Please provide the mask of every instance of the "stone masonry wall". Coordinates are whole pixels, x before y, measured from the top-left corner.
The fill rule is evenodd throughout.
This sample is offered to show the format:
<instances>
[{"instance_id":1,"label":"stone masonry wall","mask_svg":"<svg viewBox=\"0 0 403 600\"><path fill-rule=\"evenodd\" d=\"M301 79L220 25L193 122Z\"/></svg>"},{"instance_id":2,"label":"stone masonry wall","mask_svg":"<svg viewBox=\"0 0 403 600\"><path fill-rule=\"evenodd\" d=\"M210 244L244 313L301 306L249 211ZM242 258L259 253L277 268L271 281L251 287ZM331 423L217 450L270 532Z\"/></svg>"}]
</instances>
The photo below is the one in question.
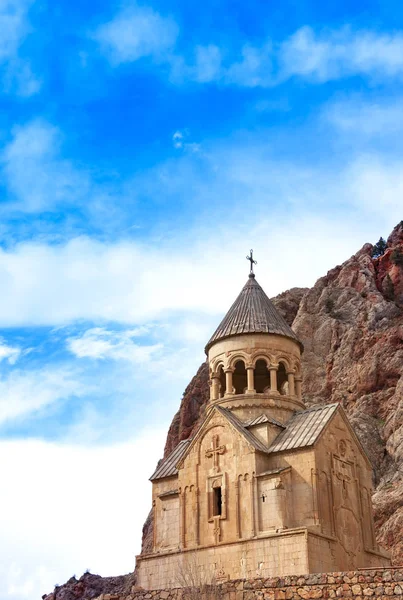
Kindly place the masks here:
<instances>
[{"instance_id":1,"label":"stone masonry wall","mask_svg":"<svg viewBox=\"0 0 403 600\"><path fill-rule=\"evenodd\" d=\"M375 569L366 569L356 571L267 578L263 579L244 579L228 581L210 586L209 591L203 590L178 588L166 590L145 591L134 586L128 595L104 594L93 600L192 600L198 598L208 600L298 600L334 598L350 598L366 600L371 597L377 600L390 600L396 597L403 597L403 566L385 570Z\"/></svg>"}]
</instances>

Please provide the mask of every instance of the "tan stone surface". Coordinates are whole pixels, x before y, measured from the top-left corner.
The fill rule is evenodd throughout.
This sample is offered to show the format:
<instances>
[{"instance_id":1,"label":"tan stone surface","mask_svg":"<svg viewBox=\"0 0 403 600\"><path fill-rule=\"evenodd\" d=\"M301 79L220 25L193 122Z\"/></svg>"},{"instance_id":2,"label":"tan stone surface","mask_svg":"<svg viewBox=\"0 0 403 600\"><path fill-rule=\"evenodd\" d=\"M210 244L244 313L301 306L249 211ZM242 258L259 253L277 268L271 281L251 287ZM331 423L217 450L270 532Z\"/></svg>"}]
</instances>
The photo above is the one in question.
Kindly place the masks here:
<instances>
[{"instance_id":1,"label":"tan stone surface","mask_svg":"<svg viewBox=\"0 0 403 600\"><path fill-rule=\"evenodd\" d=\"M387 555L380 551L375 538L371 501L371 465L342 408L333 408L329 418L308 410L305 430L291 429L300 441L278 446L281 451L269 451L269 446L287 427L295 412L305 409L297 382L302 378L300 346L296 340L279 334L246 333L217 341L209 349L210 399L204 420L176 466L178 475L153 479L153 514L154 526L152 551L137 558L138 584L146 589L177 588L184 570L189 570L189 560L200 576L214 580L289 575L298 572L321 572L369 566L386 566L389 562ZM245 425L257 419L262 423L247 429ZM321 435L312 437L311 429L319 428Z\"/></svg>"},{"instance_id":2,"label":"tan stone surface","mask_svg":"<svg viewBox=\"0 0 403 600\"><path fill-rule=\"evenodd\" d=\"M371 257L372 246L368 243L355 255L320 279L311 290L292 289L276 297L273 302L296 332L305 345L302 363L304 372L303 395L308 405L312 403L341 401L375 469L375 494L373 498L375 510L375 526L378 542L391 549L394 563L399 565L403 559L402 466L403 462L402 443L403 356L402 352L403 312L403 265L393 261L396 252L403 253L403 225L398 224L388 239L388 247L384 255L375 259ZM209 391L207 380L208 365L204 364L186 391L180 409L173 422L167 441L167 452L199 425ZM394 300L385 294L384 280L389 274L394 286ZM145 539L152 526L152 520L148 520Z\"/></svg>"}]
</instances>

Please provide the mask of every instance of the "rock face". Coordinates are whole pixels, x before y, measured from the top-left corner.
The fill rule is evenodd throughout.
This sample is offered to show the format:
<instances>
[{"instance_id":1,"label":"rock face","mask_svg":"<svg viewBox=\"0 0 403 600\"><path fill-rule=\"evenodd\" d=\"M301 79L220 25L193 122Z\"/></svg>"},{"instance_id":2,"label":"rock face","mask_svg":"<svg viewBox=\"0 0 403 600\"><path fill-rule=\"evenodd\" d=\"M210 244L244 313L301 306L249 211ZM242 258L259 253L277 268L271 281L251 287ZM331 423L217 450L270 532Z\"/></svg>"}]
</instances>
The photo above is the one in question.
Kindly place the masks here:
<instances>
[{"instance_id":1,"label":"rock face","mask_svg":"<svg viewBox=\"0 0 403 600\"><path fill-rule=\"evenodd\" d=\"M63 586L56 586L54 590L51 594L42 596L43 600L91 600L96 598L103 594L113 594L117 598L121 595L128 595L135 584L135 574L131 574L115 577L103 577L86 572L77 580L74 576L67 581Z\"/></svg>"},{"instance_id":2,"label":"rock face","mask_svg":"<svg viewBox=\"0 0 403 600\"><path fill-rule=\"evenodd\" d=\"M374 510L379 544L391 551L394 564L403 564L403 220L388 237L386 253L376 258L372 258L373 246L369 243L343 264L332 269L310 289L294 288L274 298L273 302L304 344L303 365L303 397L306 404L341 402L374 467ZM200 422L209 396L207 364L203 364L185 391L180 407L170 427L165 448L165 457L179 441L188 437ZM150 515L143 530L143 552L148 549L152 535L152 520Z\"/></svg>"},{"instance_id":3,"label":"rock face","mask_svg":"<svg viewBox=\"0 0 403 600\"><path fill-rule=\"evenodd\" d=\"M181 440L188 438L191 433L197 426L199 422L201 414L209 398L209 386L208 382L209 376L207 363L203 363L199 368L196 374L192 379L185 391L181 401L180 407L175 415L168 431L164 452L164 458L172 451Z\"/></svg>"},{"instance_id":4,"label":"rock face","mask_svg":"<svg viewBox=\"0 0 403 600\"><path fill-rule=\"evenodd\" d=\"M303 296L292 327L305 344L303 360L304 375L303 396L307 404L340 401L346 410L357 434L366 450L374 468L374 482L376 489L374 500L375 517L379 544L391 551L393 562L400 565L403 560L403 297L403 223L399 223L388 238L388 245L384 255L372 259L372 246L368 244L342 265L333 269Z\"/></svg>"},{"instance_id":5,"label":"rock face","mask_svg":"<svg viewBox=\"0 0 403 600\"><path fill-rule=\"evenodd\" d=\"M310 289L292 288L273 299L274 304L304 343L303 366L303 397L306 404L341 402L346 410L358 436L364 446L373 465L375 493L373 497L378 542L392 553L393 564L403 564L403 221L394 228L388 239L386 252L378 258L372 258L373 245L368 244L343 264L332 269ZM203 363L185 391L180 406L169 428L164 455L169 454L178 442L189 437L202 418L209 395L207 363ZM78 580L73 578L44 599L53 600L91 599L102 593L114 593L122 595L135 584L135 574L107 579L86 573ZM150 513L143 527L142 553L150 551L152 542L152 517Z\"/></svg>"}]
</instances>

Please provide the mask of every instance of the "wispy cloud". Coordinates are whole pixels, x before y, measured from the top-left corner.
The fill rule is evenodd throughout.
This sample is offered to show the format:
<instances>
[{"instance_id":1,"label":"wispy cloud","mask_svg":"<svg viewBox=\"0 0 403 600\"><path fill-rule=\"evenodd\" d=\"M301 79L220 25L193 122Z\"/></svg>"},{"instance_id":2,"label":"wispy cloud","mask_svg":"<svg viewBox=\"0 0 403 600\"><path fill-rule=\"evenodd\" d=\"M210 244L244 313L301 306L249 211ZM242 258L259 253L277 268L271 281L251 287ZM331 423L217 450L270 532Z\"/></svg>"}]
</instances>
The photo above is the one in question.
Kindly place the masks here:
<instances>
[{"instance_id":1,"label":"wispy cloud","mask_svg":"<svg viewBox=\"0 0 403 600\"><path fill-rule=\"evenodd\" d=\"M395 134L400 135L403 128L403 98L374 101L362 100L353 97L353 98L332 103L324 108L322 115L323 119L343 134L362 135L369 137L381 134L384 140L386 135Z\"/></svg>"},{"instance_id":2,"label":"wispy cloud","mask_svg":"<svg viewBox=\"0 0 403 600\"><path fill-rule=\"evenodd\" d=\"M0 362L5 360L11 365L15 364L21 354L21 349L18 347L10 345L0 339Z\"/></svg>"},{"instance_id":3,"label":"wispy cloud","mask_svg":"<svg viewBox=\"0 0 403 600\"><path fill-rule=\"evenodd\" d=\"M317 82L322 82L357 75L368 76L372 78L385 79L403 75L403 32L399 31L387 34L370 31L354 31L351 27L346 27L339 30L330 30L317 33L310 27L303 27L297 31L280 46L279 55L280 67L280 78L284 79L294 76L304 77Z\"/></svg>"},{"instance_id":4,"label":"wispy cloud","mask_svg":"<svg viewBox=\"0 0 403 600\"><path fill-rule=\"evenodd\" d=\"M273 87L293 78L302 78L316 84L347 77L361 76L382 80L403 76L403 32L384 33L364 30L356 30L347 26L337 30L315 30L308 26L302 27L289 37L283 40L266 39L261 45L245 43L230 51L213 42L203 45L199 44L184 55L178 48L179 30L172 19L162 17L150 9L137 7L119 13L112 21L101 26L94 37L101 45L101 50L114 65L135 61L146 56L156 58L158 63L168 65L171 80L178 84L187 82L204 83L216 83L247 87Z\"/></svg>"},{"instance_id":5,"label":"wispy cloud","mask_svg":"<svg viewBox=\"0 0 403 600\"><path fill-rule=\"evenodd\" d=\"M190 152L199 152L201 149L201 144L189 141L190 135L189 131L187 129L183 130L179 130L175 131L172 137L173 147L178 150L184 150Z\"/></svg>"},{"instance_id":6,"label":"wispy cloud","mask_svg":"<svg viewBox=\"0 0 403 600\"><path fill-rule=\"evenodd\" d=\"M150 361L151 357L163 348L162 344L147 345L135 343L134 339L141 335L141 331L147 332L147 328L132 329L116 332L104 328L96 327L85 331L81 336L67 339L67 345L70 351L76 356L80 358L123 360L133 363L139 364Z\"/></svg>"},{"instance_id":7,"label":"wispy cloud","mask_svg":"<svg viewBox=\"0 0 403 600\"><path fill-rule=\"evenodd\" d=\"M4 423L10 420L28 416L56 402L70 397L83 395L88 390L84 384L70 368L44 368L33 371L12 370L0 380L0 423Z\"/></svg>"},{"instance_id":8,"label":"wispy cloud","mask_svg":"<svg viewBox=\"0 0 403 600\"><path fill-rule=\"evenodd\" d=\"M305 25L284 41L267 40L262 46L244 45L240 51L240 57L234 60L221 61L222 51L216 46L213 53L211 45L205 49L197 48L196 56L202 55L205 59L201 64L198 58L189 73L197 81L200 73L210 73L209 81L218 81L222 83L248 87L272 87L283 83L294 77L306 79L313 83L320 83L359 75L374 79L383 80L403 76L403 32L388 34L366 31L356 31L347 26L339 30L316 31Z\"/></svg>"},{"instance_id":9,"label":"wispy cloud","mask_svg":"<svg viewBox=\"0 0 403 600\"><path fill-rule=\"evenodd\" d=\"M19 56L20 47L25 38L30 32L30 27L28 19L28 11L34 0L0 0L0 65L4 67L3 86L3 91L8 92L15 92L19 95L24 96L30 96L38 92L41 86L40 80L33 74L29 62Z\"/></svg>"},{"instance_id":10,"label":"wispy cloud","mask_svg":"<svg viewBox=\"0 0 403 600\"><path fill-rule=\"evenodd\" d=\"M118 65L122 63L135 61L141 58L149 57L161 61L166 61L166 53L171 51L175 45L179 30L175 21L168 17L164 17L150 7L139 6L135 4L121 10L112 20L100 26L91 36L96 41L100 44L101 49L113 65Z\"/></svg>"},{"instance_id":11,"label":"wispy cloud","mask_svg":"<svg viewBox=\"0 0 403 600\"><path fill-rule=\"evenodd\" d=\"M28 212L34 212L52 208L62 203L71 203L83 198L88 191L90 183L86 174L76 169L71 162L63 158L60 152L61 136L57 128L42 120L34 120L23 126L16 127L13 132L13 138L5 148L1 156L1 164L8 188L10 201L13 207Z\"/></svg>"}]
</instances>

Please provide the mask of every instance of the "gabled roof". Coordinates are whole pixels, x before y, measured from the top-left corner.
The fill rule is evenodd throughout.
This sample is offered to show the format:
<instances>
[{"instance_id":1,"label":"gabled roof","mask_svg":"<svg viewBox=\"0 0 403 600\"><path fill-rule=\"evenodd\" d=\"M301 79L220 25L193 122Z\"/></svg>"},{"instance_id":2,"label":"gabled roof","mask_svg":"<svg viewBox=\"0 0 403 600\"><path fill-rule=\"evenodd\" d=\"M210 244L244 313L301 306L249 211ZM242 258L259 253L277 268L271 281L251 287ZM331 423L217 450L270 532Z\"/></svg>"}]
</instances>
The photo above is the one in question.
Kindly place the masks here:
<instances>
[{"instance_id":1,"label":"gabled roof","mask_svg":"<svg viewBox=\"0 0 403 600\"><path fill-rule=\"evenodd\" d=\"M284 425L275 419L267 416L268 415L263 414L258 417L255 418L248 422L244 423L244 427L249 428L259 424L268 423L272 424L283 429L285 428L285 425Z\"/></svg>"},{"instance_id":2,"label":"gabled roof","mask_svg":"<svg viewBox=\"0 0 403 600\"><path fill-rule=\"evenodd\" d=\"M155 471L150 478L150 481L163 478L172 476L177 475L178 471L176 467L177 464L185 453L186 450L191 440L190 438L186 440L182 440L174 449L157 467Z\"/></svg>"},{"instance_id":3,"label":"gabled roof","mask_svg":"<svg viewBox=\"0 0 403 600\"><path fill-rule=\"evenodd\" d=\"M335 403L322 406L315 406L297 413L287 422L286 427L277 437L272 443L269 448L269 452L276 452L311 446L315 443L325 427L339 407L339 403Z\"/></svg>"},{"instance_id":4,"label":"gabled roof","mask_svg":"<svg viewBox=\"0 0 403 600\"><path fill-rule=\"evenodd\" d=\"M268 454L300 448L309 447L315 444L324 429L339 408L339 403L315 406L297 413L284 425L263 415L246 423L241 421L228 409L215 405L193 438L181 441L171 453L161 463L150 478L151 481L177 475L178 471L177 466L185 456L191 444L196 442L197 438L203 429L203 425L210 419L214 411L218 411L244 438L255 450ZM272 422L283 429L268 448L247 428L258 422Z\"/></svg>"},{"instance_id":5,"label":"gabled roof","mask_svg":"<svg viewBox=\"0 0 403 600\"><path fill-rule=\"evenodd\" d=\"M217 341L234 335L252 333L269 333L287 336L297 341L300 345L302 350L302 344L286 321L276 309L256 280L255 275L251 273L246 284L237 298L212 336L206 346L206 354L212 344Z\"/></svg>"},{"instance_id":6,"label":"gabled roof","mask_svg":"<svg viewBox=\"0 0 403 600\"><path fill-rule=\"evenodd\" d=\"M219 406L215 406L216 410L226 418L234 427L246 440L249 444L257 450L265 453L269 453L268 447L250 432L245 426L230 410L223 408Z\"/></svg>"}]
</instances>

